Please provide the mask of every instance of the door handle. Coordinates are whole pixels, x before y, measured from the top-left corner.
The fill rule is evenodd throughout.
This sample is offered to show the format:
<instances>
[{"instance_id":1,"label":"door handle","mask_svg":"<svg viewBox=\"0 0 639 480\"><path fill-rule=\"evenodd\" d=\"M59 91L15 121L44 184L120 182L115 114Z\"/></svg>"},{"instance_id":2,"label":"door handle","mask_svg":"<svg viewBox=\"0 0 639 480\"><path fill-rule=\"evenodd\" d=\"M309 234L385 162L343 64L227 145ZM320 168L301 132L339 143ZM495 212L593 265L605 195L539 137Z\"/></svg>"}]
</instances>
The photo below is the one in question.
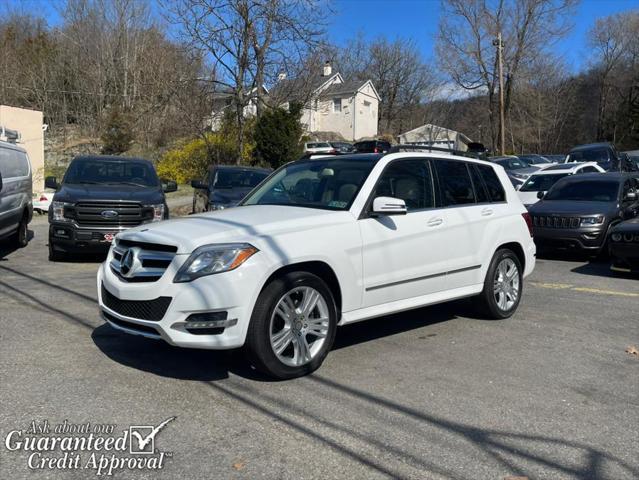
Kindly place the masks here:
<instances>
[{"instance_id":1,"label":"door handle","mask_svg":"<svg viewBox=\"0 0 639 480\"><path fill-rule=\"evenodd\" d=\"M432 227L440 225L443 223L443 219L439 218L431 218L427 223L428 226Z\"/></svg>"},{"instance_id":2,"label":"door handle","mask_svg":"<svg viewBox=\"0 0 639 480\"><path fill-rule=\"evenodd\" d=\"M489 216L493 214L493 210L490 208L484 208L481 212L482 216Z\"/></svg>"}]
</instances>

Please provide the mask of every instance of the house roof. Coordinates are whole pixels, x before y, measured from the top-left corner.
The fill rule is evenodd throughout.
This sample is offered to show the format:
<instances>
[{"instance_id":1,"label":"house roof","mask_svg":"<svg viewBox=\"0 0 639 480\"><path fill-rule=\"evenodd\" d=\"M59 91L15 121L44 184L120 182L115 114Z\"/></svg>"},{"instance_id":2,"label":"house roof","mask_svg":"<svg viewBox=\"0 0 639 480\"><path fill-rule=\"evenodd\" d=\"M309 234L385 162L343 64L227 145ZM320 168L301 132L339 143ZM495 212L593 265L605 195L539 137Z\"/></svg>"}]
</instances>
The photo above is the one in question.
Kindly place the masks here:
<instances>
[{"instance_id":1,"label":"house roof","mask_svg":"<svg viewBox=\"0 0 639 480\"><path fill-rule=\"evenodd\" d=\"M338 95L343 94L351 94L356 92L365 85L367 81L354 80L350 80L338 84L334 84L329 87L321 93L322 97Z\"/></svg>"},{"instance_id":2,"label":"house roof","mask_svg":"<svg viewBox=\"0 0 639 480\"><path fill-rule=\"evenodd\" d=\"M308 77L300 77L292 79L288 79L280 80L271 90L270 95L281 100L307 100L315 92L328 82L333 80L337 77L342 80L340 73L335 73L329 76L315 75Z\"/></svg>"}]
</instances>

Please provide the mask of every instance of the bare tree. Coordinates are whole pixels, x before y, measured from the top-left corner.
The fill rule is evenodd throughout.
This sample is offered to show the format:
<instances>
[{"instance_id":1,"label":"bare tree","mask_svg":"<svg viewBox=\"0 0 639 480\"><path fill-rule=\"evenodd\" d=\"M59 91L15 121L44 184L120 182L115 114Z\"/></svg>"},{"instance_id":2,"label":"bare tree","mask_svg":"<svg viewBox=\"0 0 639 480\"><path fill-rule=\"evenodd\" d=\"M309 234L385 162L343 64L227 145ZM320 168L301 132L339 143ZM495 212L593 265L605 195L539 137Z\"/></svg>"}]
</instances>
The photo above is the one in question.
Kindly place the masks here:
<instances>
[{"instance_id":1,"label":"bare tree","mask_svg":"<svg viewBox=\"0 0 639 480\"><path fill-rule=\"evenodd\" d=\"M457 85L467 90L474 90L485 96L493 148L496 144L498 119L495 106L498 81L495 48L492 42L500 32L504 40L504 65L506 80L504 88L505 108L507 117L512 101L514 88L522 69L533 62L536 57L543 55L551 55L550 48L556 40L566 33L570 25L571 12L578 0L500 0L496 2L485 0L443 0L436 49L439 63Z\"/></svg>"}]
</instances>

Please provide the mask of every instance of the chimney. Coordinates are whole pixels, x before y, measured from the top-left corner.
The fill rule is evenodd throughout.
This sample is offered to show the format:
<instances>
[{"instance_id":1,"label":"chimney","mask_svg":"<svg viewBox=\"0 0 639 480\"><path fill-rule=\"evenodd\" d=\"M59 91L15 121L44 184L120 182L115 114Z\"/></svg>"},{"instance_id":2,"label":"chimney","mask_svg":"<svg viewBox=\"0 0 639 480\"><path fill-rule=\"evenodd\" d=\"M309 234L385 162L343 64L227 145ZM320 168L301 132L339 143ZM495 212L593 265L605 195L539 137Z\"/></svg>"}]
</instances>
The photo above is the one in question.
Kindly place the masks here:
<instances>
[{"instance_id":1,"label":"chimney","mask_svg":"<svg viewBox=\"0 0 639 480\"><path fill-rule=\"evenodd\" d=\"M283 71L281 71L278 75L278 81L282 81L286 79L287 75L287 73Z\"/></svg>"},{"instance_id":2,"label":"chimney","mask_svg":"<svg viewBox=\"0 0 639 480\"><path fill-rule=\"evenodd\" d=\"M332 72L332 69L330 61L327 60L324 65L323 70L323 76L326 77L330 76Z\"/></svg>"}]
</instances>

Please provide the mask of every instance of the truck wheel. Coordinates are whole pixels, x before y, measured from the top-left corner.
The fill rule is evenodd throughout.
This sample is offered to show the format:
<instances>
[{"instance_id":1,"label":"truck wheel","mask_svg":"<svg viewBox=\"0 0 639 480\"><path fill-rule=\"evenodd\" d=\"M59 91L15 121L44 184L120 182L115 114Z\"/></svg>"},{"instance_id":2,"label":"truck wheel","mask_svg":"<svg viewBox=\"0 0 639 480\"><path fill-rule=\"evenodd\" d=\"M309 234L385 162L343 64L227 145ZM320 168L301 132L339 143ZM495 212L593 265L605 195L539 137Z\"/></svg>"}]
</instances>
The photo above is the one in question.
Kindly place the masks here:
<instances>
[{"instance_id":1,"label":"truck wheel","mask_svg":"<svg viewBox=\"0 0 639 480\"><path fill-rule=\"evenodd\" d=\"M325 283L317 276L307 272L292 272L274 280L267 285L259 296L252 314L246 341L246 348L250 362L256 369L270 376L280 379L290 379L308 374L319 368L332 347L335 337L337 321L337 312L333 295Z\"/></svg>"},{"instance_id":2,"label":"truck wheel","mask_svg":"<svg viewBox=\"0 0 639 480\"><path fill-rule=\"evenodd\" d=\"M26 247L28 243L28 217L26 213L25 213L22 218L18 226L18 228L13 237L13 242L16 247L21 248Z\"/></svg>"},{"instance_id":3,"label":"truck wheel","mask_svg":"<svg viewBox=\"0 0 639 480\"><path fill-rule=\"evenodd\" d=\"M64 260L64 254L61 252L57 251L54 249L52 240L49 237L48 256L49 261L55 262Z\"/></svg>"},{"instance_id":4,"label":"truck wheel","mask_svg":"<svg viewBox=\"0 0 639 480\"><path fill-rule=\"evenodd\" d=\"M518 308L523 290L523 280L521 263L516 255L510 249L500 249L495 253L488 269L484 284L484 288L479 296L481 312L492 319L504 319L513 315Z\"/></svg>"}]
</instances>

